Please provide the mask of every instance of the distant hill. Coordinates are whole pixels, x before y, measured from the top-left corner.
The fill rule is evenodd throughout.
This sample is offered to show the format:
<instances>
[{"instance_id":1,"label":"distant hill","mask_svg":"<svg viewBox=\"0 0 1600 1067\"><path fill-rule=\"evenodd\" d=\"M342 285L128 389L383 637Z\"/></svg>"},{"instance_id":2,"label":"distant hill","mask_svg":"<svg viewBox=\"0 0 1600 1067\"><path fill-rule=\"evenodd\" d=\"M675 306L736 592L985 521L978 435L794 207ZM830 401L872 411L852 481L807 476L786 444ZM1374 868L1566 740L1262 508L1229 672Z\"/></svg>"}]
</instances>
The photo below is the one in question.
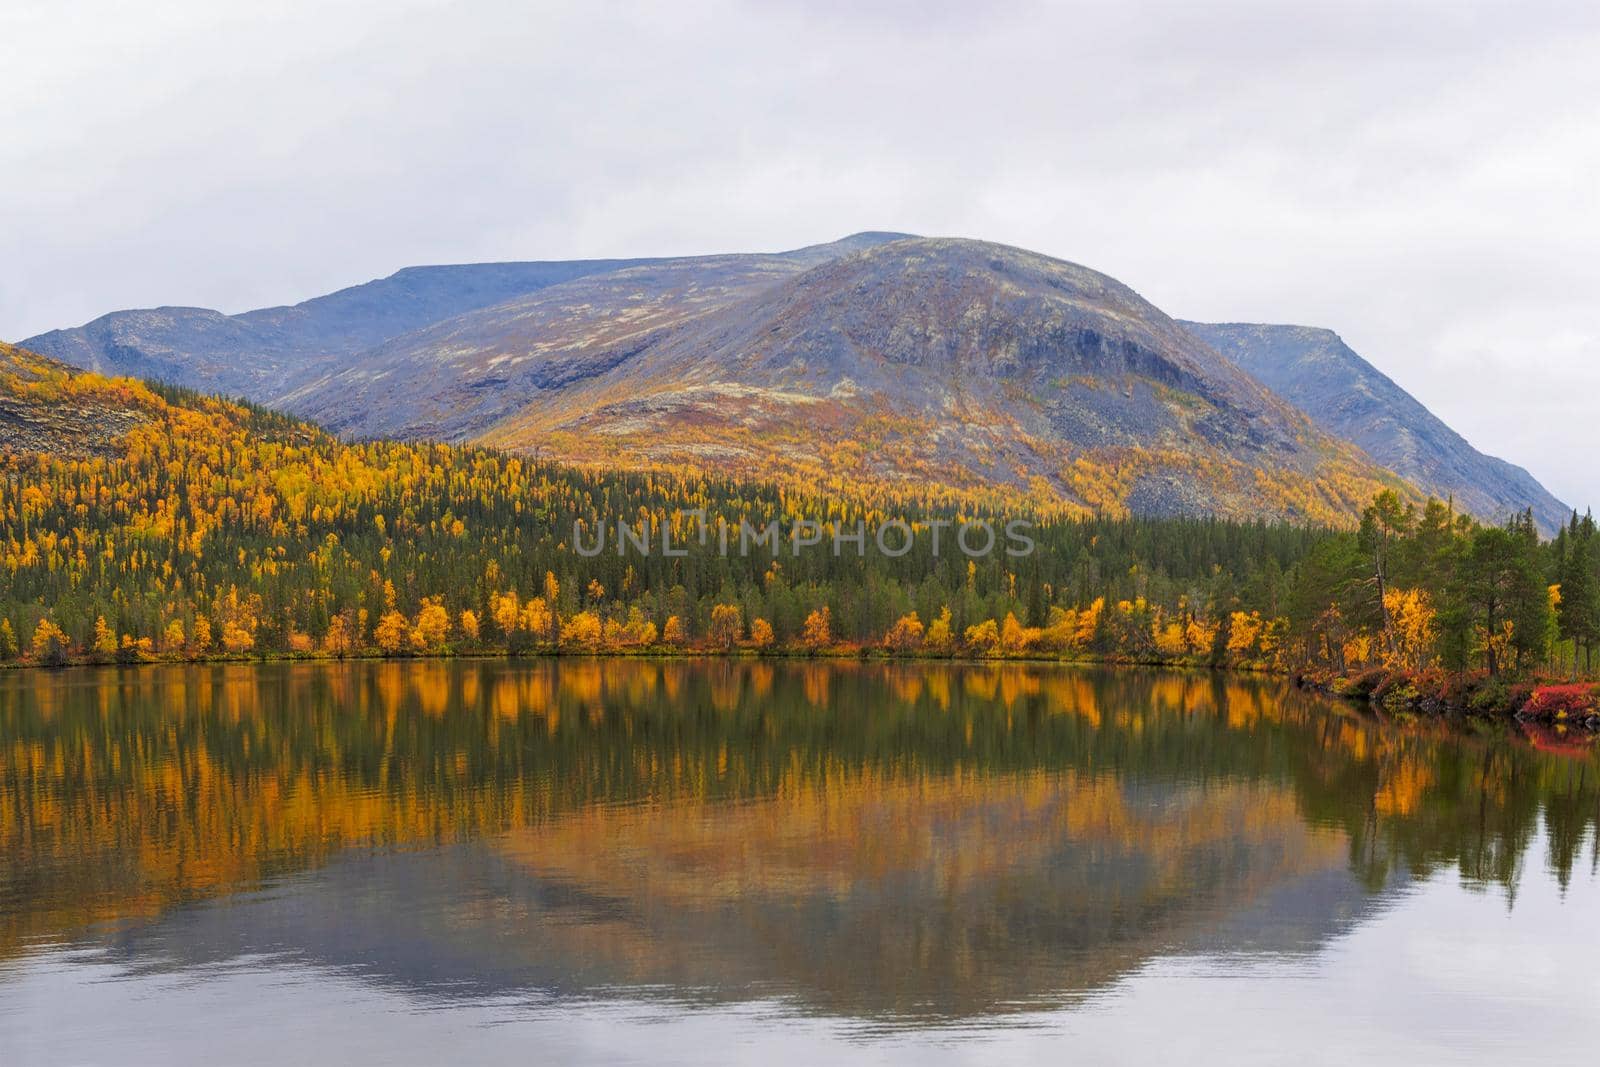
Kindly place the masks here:
<instances>
[{"instance_id":1,"label":"distant hill","mask_svg":"<svg viewBox=\"0 0 1600 1067\"><path fill-rule=\"evenodd\" d=\"M1442 498L1453 496L1458 506L1486 520L1500 520L1530 506L1539 525L1549 534L1564 523L1572 512L1522 468L1480 452L1402 388L1352 350L1331 330L1289 325L1184 323L1185 327L1312 418L1323 430L1361 446L1371 457L1428 493Z\"/></svg>"}]
</instances>

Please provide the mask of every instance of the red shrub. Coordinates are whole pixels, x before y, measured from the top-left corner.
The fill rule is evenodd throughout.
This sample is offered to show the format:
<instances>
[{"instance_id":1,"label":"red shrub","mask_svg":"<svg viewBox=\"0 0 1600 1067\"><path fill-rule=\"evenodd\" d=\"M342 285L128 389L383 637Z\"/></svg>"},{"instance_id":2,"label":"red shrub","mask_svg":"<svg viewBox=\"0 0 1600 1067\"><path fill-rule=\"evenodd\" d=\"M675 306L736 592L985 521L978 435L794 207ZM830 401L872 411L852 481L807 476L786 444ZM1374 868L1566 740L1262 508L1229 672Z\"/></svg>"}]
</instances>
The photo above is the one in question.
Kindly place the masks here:
<instances>
[{"instance_id":1,"label":"red shrub","mask_svg":"<svg viewBox=\"0 0 1600 1067\"><path fill-rule=\"evenodd\" d=\"M1523 708L1523 713L1529 717L1549 719L1584 716L1596 710L1595 687L1591 684L1581 683L1545 686L1536 689Z\"/></svg>"},{"instance_id":2,"label":"red shrub","mask_svg":"<svg viewBox=\"0 0 1600 1067\"><path fill-rule=\"evenodd\" d=\"M1429 668L1415 675L1411 681L1420 698L1445 700L1449 692L1453 676L1439 668Z\"/></svg>"}]
</instances>

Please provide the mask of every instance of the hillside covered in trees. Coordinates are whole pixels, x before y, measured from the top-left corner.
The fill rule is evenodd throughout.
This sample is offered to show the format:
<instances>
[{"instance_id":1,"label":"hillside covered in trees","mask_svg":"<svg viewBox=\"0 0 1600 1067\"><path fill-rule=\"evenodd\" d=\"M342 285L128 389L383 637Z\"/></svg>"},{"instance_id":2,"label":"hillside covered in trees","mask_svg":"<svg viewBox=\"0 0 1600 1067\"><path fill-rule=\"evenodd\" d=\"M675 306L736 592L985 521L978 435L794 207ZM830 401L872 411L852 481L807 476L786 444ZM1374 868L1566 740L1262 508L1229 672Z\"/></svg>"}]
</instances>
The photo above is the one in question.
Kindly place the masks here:
<instances>
[{"instance_id":1,"label":"hillside covered in trees","mask_svg":"<svg viewBox=\"0 0 1600 1067\"><path fill-rule=\"evenodd\" d=\"M620 473L573 469L472 447L384 442L347 444L290 417L185 391L77 372L16 349L3 348L0 398L12 428L0 458L0 658L31 663L224 656L580 652L732 651L1124 659L1355 675L1369 666L1507 680L1587 670L1600 628L1594 522L1576 518L1554 541L1542 542L1527 515L1503 527L1482 525L1435 500L1424 506L1381 492L1356 530L1190 519L1109 518L1044 508L1024 497L776 481L738 482L671 470ZM961 524L1001 530L1022 519L1033 552L1002 534L990 553L965 551ZM882 552L874 532L903 522L915 532L905 552ZM779 538L752 542L740 533L775 522Z\"/></svg>"}]
</instances>

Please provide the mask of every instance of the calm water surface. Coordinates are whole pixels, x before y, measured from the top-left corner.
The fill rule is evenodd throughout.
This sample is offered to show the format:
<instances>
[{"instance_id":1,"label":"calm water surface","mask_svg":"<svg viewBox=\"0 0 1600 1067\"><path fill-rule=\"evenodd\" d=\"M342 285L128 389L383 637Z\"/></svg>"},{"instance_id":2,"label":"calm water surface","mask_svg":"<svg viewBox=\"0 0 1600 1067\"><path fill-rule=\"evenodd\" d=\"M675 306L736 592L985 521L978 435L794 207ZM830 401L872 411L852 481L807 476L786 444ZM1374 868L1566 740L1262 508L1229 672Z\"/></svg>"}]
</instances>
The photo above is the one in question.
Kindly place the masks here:
<instances>
[{"instance_id":1,"label":"calm water surface","mask_svg":"<svg viewBox=\"0 0 1600 1067\"><path fill-rule=\"evenodd\" d=\"M956 1062L1412 1063L1569 1063L1600 1043L1599 764L1592 752L1371 718L1282 686L1196 675L1011 667L569 661L191 667L0 675L0 1064Z\"/></svg>"}]
</instances>

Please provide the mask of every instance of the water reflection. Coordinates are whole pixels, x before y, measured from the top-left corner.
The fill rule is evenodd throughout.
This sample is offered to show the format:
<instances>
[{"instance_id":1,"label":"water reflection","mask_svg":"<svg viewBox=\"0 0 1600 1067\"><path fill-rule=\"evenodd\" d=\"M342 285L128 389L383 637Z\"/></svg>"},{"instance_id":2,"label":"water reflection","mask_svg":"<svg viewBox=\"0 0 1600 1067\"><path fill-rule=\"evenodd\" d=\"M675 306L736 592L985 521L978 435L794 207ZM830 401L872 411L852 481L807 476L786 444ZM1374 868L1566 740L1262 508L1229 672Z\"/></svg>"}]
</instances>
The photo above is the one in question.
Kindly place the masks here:
<instances>
[{"instance_id":1,"label":"water reflection","mask_svg":"<svg viewBox=\"0 0 1600 1067\"><path fill-rule=\"evenodd\" d=\"M780 999L802 1012L911 1025L1000 1017L1090 995L1155 960L1191 952L1313 952L1413 882L1445 869L1512 906L1527 863L1543 864L1562 888L1591 872L1600 781L1593 761L1428 725L1383 723L1272 683L1193 674L954 666L620 661L511 663L492 661L203 667L7 675L0 683L0 959L58 958L64 946L101 945L131 973L168 973L261 957L332 968L387 987L475 1003L498 996L601 999L620 994L711 1004Z\"/></svg>"}]
</instances>

